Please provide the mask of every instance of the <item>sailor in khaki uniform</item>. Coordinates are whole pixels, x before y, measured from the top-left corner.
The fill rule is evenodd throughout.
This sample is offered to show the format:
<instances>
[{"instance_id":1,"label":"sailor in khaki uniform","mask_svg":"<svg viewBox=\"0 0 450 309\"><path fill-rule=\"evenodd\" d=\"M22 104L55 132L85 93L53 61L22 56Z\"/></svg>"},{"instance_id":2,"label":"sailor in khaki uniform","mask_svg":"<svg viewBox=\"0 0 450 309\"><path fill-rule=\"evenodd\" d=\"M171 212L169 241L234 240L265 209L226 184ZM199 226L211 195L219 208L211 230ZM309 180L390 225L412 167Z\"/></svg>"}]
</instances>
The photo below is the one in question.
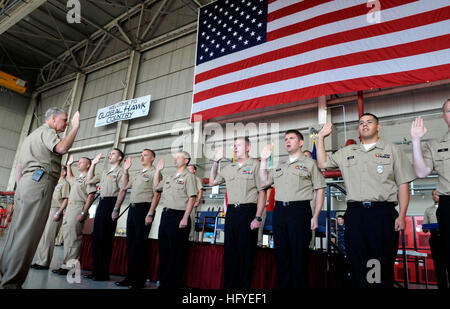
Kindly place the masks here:
<instances>
[{"instance_id":1,"label":"sailor in khaki uniform","mask_svg":"<svg viewBox=\"0 0 450 309\"><path fill-rule=\"evenodd\" d=\"M194 206L193 210L191 213L191 223L192 221L191 228L189 237L189 241L194 239L194 235L196 219L198 210L198 207L203 195L203 191L204 191L201 178L199 178L196 174L197 169L196 165L192 164L190 164L187 168L189 172L195 175L196 183L197 188L198 192Z\"/></svg>"},{"instance_id":2,"label":"sailor in khaki uniform","mask_svg":"<svg viewBox=\"0 0 450 309\"><path fill-rule=\"evenodd\" d=\"M310 249L314 249L315 247L315 230L311 230L312 234L310 245ZM307 157L312 159L313 157L311 151L307 150L302 153ZM315 208L315 198L313 198L310 203L312 212L314 212Z\"/></svg>"},{"instance_id":3,"label":"sailor in khaki uniform","mask_svg":"<svg viewBox=\"0 0 450 309\"><path fill-rule=\"evenodd\" d=\"M448 131L440 139L436 139L424 144L422 149L421 144L421 140L427 131L423 123L423 119L419 116L412 124L411 132L413 149L413 164L416 175L420 178L425 178L434 170L438 175L437 193L439 196L439 206L436 212L439 227L439 231L446 251L446 264L450 266L450 99L444 103L442 108L443 114L443 118L448 127Z\"/></svg>"},{"instance_id":4,"label":"sailor in khaki uniform","mask_svg":"<svg viewBox=\"0 0 450 309\"><path fill-rule=\"evenodd\" d=\"M35 264L31 265L31 268L36 269L49 269L53 255L56 237L61 225L60 214L58 211L60 207L65 207L68 201L70 186L66 179L67 170L64 165L61 169L60 177L53 193L51 205L49 214L43 235L42 236L37 251L38 260Z\"/></svg>"},{"instance_id":5,"label":"sailor in khaki uniform","mask_svg":"<svg viewBox=\"0 0 450 309\"><path fill-rule=\"evenodd\" d=\"M260 161L248 157L250 149L250 143L247 137L242 138L237 138L234 142L234 150L236 161L223 167L219 173L217 173L218 163L223 157L223 150L221 149L216 153L210 175L209 184L213 186L224 183L226 183L228 198L228 203L225 221L224 260L224 288L228 289L233 288L251 288L253 265L257 244L258 230L261 226L262 216L265 204L265 193L260 185L259 170Z\"/></svg>"},{"instance_id":6,"label":"sailor in khaki uniform","mask_svg":"<svg viewBox=\"0 0 450 309\"><path fill-rule=\"evenodd\" d=\"M96 210L94 221L92 251L93 249L93 270L92 274L83 276L88 279L93 279L96 281L108 281L114 238L117 224L117 220L112 219L115 206L120 189L123 176L123 169L119 166L124 157L123 153L120 149L114 148L110 153L108 157L110 166L110 170L104 170L100 177L94 175L95 166L99 161L101 157L101 153L95 157L88 172L88 184L94 184L99 183L100 195L100 201Z\"/></svg>"},{"instance_id":7,"label":"sailor in khaki uniform","mask_svg":"<svg viewBox=\"0 0 450 309\"><path fill-rule=\"evenodd\" d=\"M19 149L19 158L17 166L17 185L15 193L15 208L5 245L0 258L0 288L20 288L25 280L47 221L53 192L59 178L61 167L61 155L66 153L72 145L79 128L79 112L74 113L71 123L71 129L62 140L57 134L64 131L68 125L67 115L61 108L50 108L45 115L45 123L26 137Z\"/></svg>"},{"instance_id":8,"label":"sailor in khaki uniform","mask_svg":"<svg viewBox=\"0 0 450 309\"><path fill-rule=\"evenodd\" d=\"M328 156L325 151L324 138L332 133L332 123L326 124L319 133L317 159L319 168L337 168L341 170L347 192L347 209L345 215L346 228L345 233L345 242L353 287L372 287L377 286L392 288L394 279L394 263L398 247L399 231L405 228L405 219L409 201L409 182L413 181L415 177L411 164L402 151L394 144L386 143L378 137L378 133L381 128L375 115L367 113L360 116L358 131L361 138L361 145L355 144L347 146ZM381 282L371 281L367 279L367 272L372 269L367 267L367 262L372 259L379 260L381 267ZM398 214L395 207L398 203L400 210Z\"/></svg>"},{"instance_id":9,"label":"sailor in khaki uniform","mask_svg":"<svg viewBox=\"0 0 450 309\"><path fill-rule=\"evenodd\" d=\"M149 149L144 149L141 154L141 159L142 169L134 174L129 182L129 176L128 171L131 166L131 158L127 158L124 163L123 174L124 174L122 187L117 200L114 214L118 215L122 203L128 189L131 189L130 202L128 213L126 230L127 238L127 257L128 263L127 274L125 279L116 283L117 286L126 286L135 289L144 288L147 277L149 257L146 249L147 241L151 226L145 224L145 218L149 211L154 194L154 189L153 182L156 169L153 165L155 158L155 152Z\"/></svg>"},{"instance_id":10,"label":"sailor in khaki uniform","mask_svg":"<svg viewBox=\"0 0 450 309\"><path fill-rule=\"evenodd\" d=\"M51 271L61 275L66 275L70 269L74 268L75 261L79 259L82 239L82 234L84 223L88 216L89 209L95 199L96 187L92 184L87 184L87 174L91 164L91 160L87 157L83 157L79 159L77 167L80 176L75 177L72 172L72 166L74 159L73 154L67 163L68 173L67 179L71 187L68 204L65 210L63 221L62 229L64 241L64 257L61 267ZM61 207L59 211L61 214L65 207Z\"/></svg>"},{"instance_id":11,"label":"sailor in khaki uniform","mask_svg":"<svg viewBox=\"0 0 450 309\"><path fill-rule=\"evenodd\" d=\"M190 154L184 151L181 151L176 154L174 162L177 174L167 177L161 182L160 172L164 167L164 161L162 160L158 163L154 179L154 184L156 187L156 192L153 198L151 207L146 219L146 224L150 224L153 220L156 208L159 202L159 197L163 192L164 202L164 207L162 211L158 234L159 259L158 274L160 282L160 288L180 288L182 276L187 250L188 240L191 222L190 221L190 214L196 199L197 191L195 176L189 172L186 168L190 160Z\"/></svg>"},{"instance_id":12,"label":"sailor in khaki uniform","mask_svg":"<svg viewBox=\"0 0 450 309\"><path fill-rule=\"evenodd\" d=\"M446 263L445 256L445 247L442 241L441 235L439 229L423 229L423 232L426 233L430 232L429 245L430 245L431 255L433 260L438 287L440 289L448 289L450 286L449 282L450 268ZM439 206L439 197L435 188L432 192L432 197L435 204L425 209L422 225L429 224L437 224L438 222L436 214Z\"/></svg>"},{"instance_id":13,"label":"sailor in khaki uniform","mask_svg":"<svg viewBox=\"0 0 450 309\"><path fill-rule=\"evenodd\" d=\"M275 189L275 206L272 220L273 224L274 245L277 264L277 273L280 288L308 288L308 280L307 264L308 260L308 250L311 239L311 230L318 228L318 217L323 204L326 184L324 179L314 160L303 155L302 148L304 141L303 136L298 130L288 130L285 134L285 144L289 157L267 172L267 163L271 153L271 145L267 145L261 154L260 177L262 186L274 185ZM310 203L316 194L314 215L312 214Z\"/></svg>"}]
</instances>

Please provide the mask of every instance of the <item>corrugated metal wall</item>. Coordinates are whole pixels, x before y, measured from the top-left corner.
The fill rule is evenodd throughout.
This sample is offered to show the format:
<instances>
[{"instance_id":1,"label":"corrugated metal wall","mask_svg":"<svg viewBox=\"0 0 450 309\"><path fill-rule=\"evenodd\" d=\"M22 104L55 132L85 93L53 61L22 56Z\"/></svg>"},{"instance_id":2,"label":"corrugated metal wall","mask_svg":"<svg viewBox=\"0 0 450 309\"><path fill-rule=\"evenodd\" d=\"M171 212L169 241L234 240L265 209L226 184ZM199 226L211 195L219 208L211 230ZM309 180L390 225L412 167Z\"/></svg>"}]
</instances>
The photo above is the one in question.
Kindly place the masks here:
<instances>
[{"instance_id":1,"label":"corrugated metal wall","mask_svg":"<svg viewBox=\"0 0 450 309\"><path fill-rule=\"evenodd\" d=\"M0 170L0 191L5 191L7 187L11 169L13 164L15 154L17 149L20 136L30 98L28 97L17 94L11 91L0 91Z\"/></svg>"},{"instance_id":2,"label":"corrugated metal wall","mask_svg":"<svg viewBox=\"0 0 450 309\"><path fill-rule=\"evenodd\" d=\"M32 131L41 125L45 122L45 113L49 108L54 107L58 107L63 108L67 110L67 107L70 102L70 97L74 82L69 82L57 87L56 87L41 93L37 103L32 123L31 130Z\"/></svg>"}]
</instances>

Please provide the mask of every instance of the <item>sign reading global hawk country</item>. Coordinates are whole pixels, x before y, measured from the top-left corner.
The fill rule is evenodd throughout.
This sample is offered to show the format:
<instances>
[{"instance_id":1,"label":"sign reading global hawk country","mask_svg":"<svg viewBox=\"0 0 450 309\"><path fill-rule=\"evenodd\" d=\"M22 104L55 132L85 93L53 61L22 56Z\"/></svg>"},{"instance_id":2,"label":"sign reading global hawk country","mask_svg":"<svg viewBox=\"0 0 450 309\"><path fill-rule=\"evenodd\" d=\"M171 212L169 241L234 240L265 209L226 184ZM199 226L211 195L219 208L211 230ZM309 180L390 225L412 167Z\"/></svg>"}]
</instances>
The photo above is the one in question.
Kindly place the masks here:
<instances>
[{"instance_id":1,"label":"sign reading global hawk country","mask_svg":"<svg viewBox=\"0 0 450 309\"><path fill-rule=\"evenodd\" d=\"M99 127L123 120L127 120L142 117L148 115L150 105L151 95L145 96L133 99L122 101L115 104L98 110L96 119L95 123L95 127Z\"/></svg>"}]
</instances>

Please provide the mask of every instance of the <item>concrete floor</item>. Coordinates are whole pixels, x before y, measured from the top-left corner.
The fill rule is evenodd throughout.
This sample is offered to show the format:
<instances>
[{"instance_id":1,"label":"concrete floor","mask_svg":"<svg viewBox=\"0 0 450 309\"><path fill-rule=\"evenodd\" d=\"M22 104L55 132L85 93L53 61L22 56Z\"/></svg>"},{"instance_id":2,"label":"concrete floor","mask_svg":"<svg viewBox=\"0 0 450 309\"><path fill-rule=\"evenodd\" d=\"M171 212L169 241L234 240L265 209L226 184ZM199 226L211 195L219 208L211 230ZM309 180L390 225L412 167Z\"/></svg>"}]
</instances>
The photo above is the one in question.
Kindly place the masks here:
<instances>
[{"instance_id":1,"label":"concrete floor","mask_svg":"<svg viewBox=\"0 0 450 309\"><path fill-rule=\"evenodd\" d=\"M55 246L54 255L49 270L40 270L30 269L27 278L22 287L24 289L113 289L128 290L128 287L117 287L115 284L116 281L121 281L125 277L112 275L110 277L110 281L104 282L93 281L93 280L83 278L83 275L91 272L81 270L81 276L79 276L79 283L75 282L74 277L71 280L64 276L52 273L51 270L59 268L63 258L63 246ZM2 252L4 244L6 240L7 231L6 229L0 237L0 252ZM158 287L156 283L148 281L147 284L146 289L155 289ZM37 259L36 255L32 263L35 263Z\"/></svg>"}]
</instances>

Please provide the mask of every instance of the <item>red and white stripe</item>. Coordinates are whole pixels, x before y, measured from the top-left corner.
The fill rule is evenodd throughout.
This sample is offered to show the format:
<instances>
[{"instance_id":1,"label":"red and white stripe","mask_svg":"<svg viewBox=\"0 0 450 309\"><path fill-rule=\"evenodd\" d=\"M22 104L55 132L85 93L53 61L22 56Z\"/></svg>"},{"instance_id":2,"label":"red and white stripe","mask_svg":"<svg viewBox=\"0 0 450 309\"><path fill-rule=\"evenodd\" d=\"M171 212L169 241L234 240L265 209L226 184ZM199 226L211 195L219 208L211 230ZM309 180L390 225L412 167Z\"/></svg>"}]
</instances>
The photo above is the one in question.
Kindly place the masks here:
<instances>
[{"instance_id":1,"label":"red and white stripe","mask_svg":"<svg viewBox=\"0 0 450 309\"><path fill-rule=\"evenodd\" d=\"M196 66L192 115L202 115L203 120L259 108L291 102L322 95L367 89L388 87L450 78L450 6L448 0L381 0L380 23L370 24L367 20L368 9L366 0L307 0L303 1L285 0L269 0L268 31L266 43L207 62Z\"/></svg>"}]
</instances>

